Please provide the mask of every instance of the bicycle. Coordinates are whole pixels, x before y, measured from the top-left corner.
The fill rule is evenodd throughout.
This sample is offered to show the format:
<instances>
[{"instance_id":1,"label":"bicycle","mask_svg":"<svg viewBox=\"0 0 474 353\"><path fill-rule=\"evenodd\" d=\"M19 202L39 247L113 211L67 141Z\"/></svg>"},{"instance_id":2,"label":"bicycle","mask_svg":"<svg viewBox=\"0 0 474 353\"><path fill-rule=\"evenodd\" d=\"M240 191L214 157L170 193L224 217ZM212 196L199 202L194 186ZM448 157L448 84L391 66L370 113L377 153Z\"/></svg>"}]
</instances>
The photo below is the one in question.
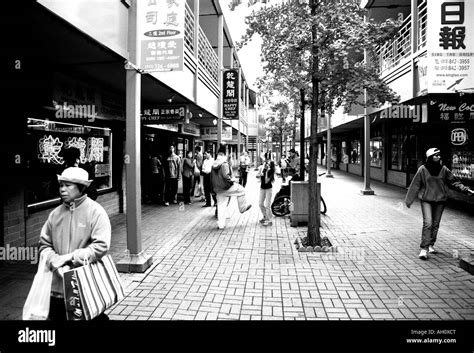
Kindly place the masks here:
<instances>
[{"instance_id":1,"label":"bicycle","mask_svg":"<svg viewBox=\"0 0 474 353\"><path fill-rule=\"evenodd\" d=\"M279 192L277 194L271 206L271 210L273 214L277 217L281 217L289 214L291 205L290 184L288 183L287 185L283 185ZM321 214L326 214L327 210L326 204L322 196L320 198L321 202L320 211ZM322 173L317 176L321 176L327 173Z\"/></svg>"}]
</instances>

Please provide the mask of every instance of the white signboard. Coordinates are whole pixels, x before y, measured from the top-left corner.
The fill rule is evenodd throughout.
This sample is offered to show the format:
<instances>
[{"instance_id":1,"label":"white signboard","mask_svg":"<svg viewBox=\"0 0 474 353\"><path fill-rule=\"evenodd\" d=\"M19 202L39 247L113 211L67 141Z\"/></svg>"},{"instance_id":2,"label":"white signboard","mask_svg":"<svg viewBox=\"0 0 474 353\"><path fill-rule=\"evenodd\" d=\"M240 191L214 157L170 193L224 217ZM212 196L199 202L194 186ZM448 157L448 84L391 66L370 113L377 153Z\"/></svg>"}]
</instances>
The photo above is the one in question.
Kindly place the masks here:
<instances>
[{"instance_id":1,"label":"white signboard","mask_svg":"<svg viewBox=\"0 0 474 353\"><path fill-rule=\"evenodd\" d=\"M217 127L203 127L205 128L201 128L201 140L216 141L217 139ZM222 136L221 136L223 141L231 141L232 139L232 127L228 126L222 126Z\"/></svg>"},{"instance_id":2,"label":"white signboard","mask_svg":"<svg viewBox=\"0 0 474 353\"><path fill-rule=\"evenodd\" d=\"M184 43L185 19L185 6L186 0L141 0L137 2L137 13L139 50L141 51L141 59L140 68L148 72L179 71L183 71Z\"/></svg>"},{"instance_id":3,"label":"white signboard","mask_svg":"<svg viewBox=\"0 0 474 353\"><path fill-rule=\"evenodd\" d=\"M449 93L466 90L470 90L474 89L474 24L472 20L474 17L474 1L470 0L431 0L427 2L428 14L427 44L428 46L428 93Z\"/></svg>"}]
</instances>

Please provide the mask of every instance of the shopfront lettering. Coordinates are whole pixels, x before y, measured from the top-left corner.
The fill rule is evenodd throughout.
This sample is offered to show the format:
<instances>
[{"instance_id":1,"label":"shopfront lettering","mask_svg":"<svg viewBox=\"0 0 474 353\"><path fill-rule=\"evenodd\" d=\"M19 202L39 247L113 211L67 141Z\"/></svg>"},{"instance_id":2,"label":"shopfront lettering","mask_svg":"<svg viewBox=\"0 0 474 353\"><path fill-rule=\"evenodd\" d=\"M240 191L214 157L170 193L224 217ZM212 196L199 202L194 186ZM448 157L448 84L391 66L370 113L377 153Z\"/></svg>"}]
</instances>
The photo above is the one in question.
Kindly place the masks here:
<instances>
[{"instance_id":1,"label":"shopfront lettering","mask_svg":"<svg viewBox=\"0 0 474 353\"><path fill-rule=\"evenodd\" d=\"M420 122L422 117L421 106L417 105L406 105L400 104L402 105L394 105L381 111L380 116L381 119L411 119L415 122Z\"/></svg>"},{"instance_id":2,"label":"shopfront lettering","mask_svg":"<svg viewBox=\"0 0 474 353\"><path fill-rule=\"evenodd\" d=\"M461 128L456 128L451 131L451 143L454 145L464 145L467 141L467 132L465 129Z\"/></svg>"}]
</instances>

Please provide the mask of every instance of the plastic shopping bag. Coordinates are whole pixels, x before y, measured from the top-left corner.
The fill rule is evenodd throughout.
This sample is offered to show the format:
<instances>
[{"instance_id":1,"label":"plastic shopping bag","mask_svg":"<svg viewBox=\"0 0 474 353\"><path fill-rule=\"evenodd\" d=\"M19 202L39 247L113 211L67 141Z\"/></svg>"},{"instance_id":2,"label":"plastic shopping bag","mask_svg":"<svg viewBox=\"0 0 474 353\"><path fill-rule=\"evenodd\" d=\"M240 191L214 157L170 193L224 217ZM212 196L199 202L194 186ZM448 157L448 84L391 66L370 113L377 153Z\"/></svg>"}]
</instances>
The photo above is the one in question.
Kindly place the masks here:
<instances>
[{"instance_id":1,"label":"plastic shopping bag","mask_svg":"<svg viewBox=\"0 0 474 353\"><path fill-rule=\"evenodd\" d=\"M53 273L46 264L46 257L41 254L37 272L34 278L33 283L23 308L23 320L45 320L48 318L50 306L50 299L52 280Z\"/></svg>"}]
</instances>

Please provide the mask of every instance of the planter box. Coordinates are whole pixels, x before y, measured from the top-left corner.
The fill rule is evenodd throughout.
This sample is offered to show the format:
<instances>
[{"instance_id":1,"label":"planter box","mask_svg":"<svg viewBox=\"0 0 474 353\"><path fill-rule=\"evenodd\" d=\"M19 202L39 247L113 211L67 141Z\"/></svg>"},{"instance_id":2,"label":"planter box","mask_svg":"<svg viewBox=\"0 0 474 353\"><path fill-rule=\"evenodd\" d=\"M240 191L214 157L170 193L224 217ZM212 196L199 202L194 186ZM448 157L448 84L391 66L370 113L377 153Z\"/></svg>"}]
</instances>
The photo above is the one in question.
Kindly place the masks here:
<instances>
[{"instance_id":1,"label":"planter box","mask_svg":"<svg viewBox=\"0 0 474 353\"><path fill-rule=\"evenodd\" d=\"M291 199L293 204L293 208L290 212L290 225L293 227L297 227L301 223L306 223L307 225L308 219L309 193L309 181L291 181ZM317 200L320 200L321 188L321 184L317 182Z\"/></svg>"}]
</instances>

